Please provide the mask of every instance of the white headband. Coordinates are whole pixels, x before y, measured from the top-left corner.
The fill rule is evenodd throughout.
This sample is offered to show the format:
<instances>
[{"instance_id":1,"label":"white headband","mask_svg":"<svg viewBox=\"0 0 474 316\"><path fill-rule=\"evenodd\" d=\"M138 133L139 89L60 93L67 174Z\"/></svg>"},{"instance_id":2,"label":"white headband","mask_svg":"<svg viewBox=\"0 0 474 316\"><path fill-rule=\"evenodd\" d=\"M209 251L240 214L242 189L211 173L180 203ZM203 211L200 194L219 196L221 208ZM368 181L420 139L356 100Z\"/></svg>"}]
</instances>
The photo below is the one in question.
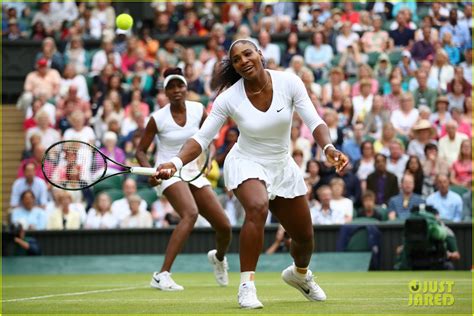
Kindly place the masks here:
<instances>
[{"instance_id":1,"label":"white headband","mask_svg":"<svg viewBox=\"0 0 474 316\"><path fill-rule=\"evenodd\" d=\"M230 59L230 53L234 45L239 42L249 42L256 46L252 41L250 38L245 38L241 39L238 39L233 42L230 46L228 52L228 56Z\"/></svg>"},{"instance_id":2,"label":"white headband","mask_svg":"<svg viewBox=\"0 0 474 316\"><path fill-rule=\"evenodd\" d=\"M168 84L171 80L177 79L181 81L187 86L187 82L185 78L182 76L177 74L173 74L166 77L163 84L165 90Z\"/></svg>"}]
</instances>

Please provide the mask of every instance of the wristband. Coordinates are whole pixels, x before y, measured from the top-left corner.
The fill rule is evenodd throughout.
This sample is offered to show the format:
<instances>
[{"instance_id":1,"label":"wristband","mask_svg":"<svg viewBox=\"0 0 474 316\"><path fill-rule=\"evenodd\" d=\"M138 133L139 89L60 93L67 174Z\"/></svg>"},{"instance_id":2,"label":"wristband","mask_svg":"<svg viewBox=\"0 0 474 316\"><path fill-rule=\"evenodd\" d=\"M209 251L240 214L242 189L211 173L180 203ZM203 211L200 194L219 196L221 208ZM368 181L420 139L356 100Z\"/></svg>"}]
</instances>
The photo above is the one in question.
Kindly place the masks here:
<instances>
[{"instance_id":1,"label":"wristband","mask_svg":"<svg viewBox=\"0 0 474 316\"><path fill-rule=\"evenodd\" d=\"M323 154L326 155L326 150L329 148L337 149L335 147L332 143L329 143L327 144L323 147Z\"/></svg>"},{"instance_id":2,"label":"wristband","mask_svg":"<svg viewBox=\"0 0 474 316\"><path fill-rule=\"evenodd\" d=\"M175 165L176 169L177 170L181 169L183 167L183 163L181 159L178 157L176 156L174 157L169 161Z\"/></svg>"}]
</instances>

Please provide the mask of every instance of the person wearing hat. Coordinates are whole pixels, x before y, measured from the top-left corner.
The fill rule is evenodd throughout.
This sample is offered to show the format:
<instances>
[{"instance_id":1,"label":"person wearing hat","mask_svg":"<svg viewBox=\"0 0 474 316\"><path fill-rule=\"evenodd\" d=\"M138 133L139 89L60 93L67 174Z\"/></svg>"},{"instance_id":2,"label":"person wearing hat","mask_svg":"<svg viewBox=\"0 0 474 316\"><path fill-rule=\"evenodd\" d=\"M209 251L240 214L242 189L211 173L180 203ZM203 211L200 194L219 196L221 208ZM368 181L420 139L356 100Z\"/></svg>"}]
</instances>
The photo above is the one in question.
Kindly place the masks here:
<instances>
[{"instance_id":1,"label":"person wearing hat","mask_svg":"<svg viewBox=\"0 0 474 316\"><path fill-rule=\"evenodd\" d=\"M386 80L388 80L389 77L392 71L392 65L388 56L386 53L381 53L378 58L376 63L374 67L374 75L378 78L382 78Z\"/></svg>"},{"instance_id":2,"label":"person wearing hat","mask_svg":"<svg viewBox=\"0 0 474 316\"><path fill-rule=\"evenodd\" d=\"M231 225L206 176L202 175L188 184L177 177L174 177L161 181L154 177L149 177L149 184L155 187L159 196L164 194L181 218L170 238L161 269L153 274L150 286L163 291L181 291L185 289L173 280L170 273L174 260L184 245L196 222L199 213L209 222L216 232L216 249L208 251L208 258L213 267L216 280L219 285L226 286L228 282L226 253L231 241ZM158 138L157 152L155 161L157 166L171 159L177 155L183 144L195 134L207 117L204 106L200 103L186 100L188 84L180 68L170 68L165 71L163 85L169 103L151 115L142 138L136 150L136 157L140 165L144 167L151 167L146 153L154 139Z\"/></svg>"},{"instance_id":3,"label":"person wearing hat","mask_svg":"<svg viewBox=\"0 0 474 316\"><path fill-rule=\"evenodd\" d=\"M436 141L434 139L436 136L436 132L432 124L427 120L421 118L412 128L412 134L414 135L414 139L410 141L408 146L407 153L409 155L413 155L419 157L420 161L426 159L424 151L426 145L430 143L436 144Z\"/></svg>"},{"instance_id":4,"label":"person wearing hat","mask_svg":"<svg viewBox=\"0 0 474 316\"><path fill-rule=\"evenodd\" d=\"M403 50L402 55L402 57L397 66L401 69L403 77L412 77L417 69L417 66L411 55L410 51L406 50Z\"/></svg>"}]
</instances>

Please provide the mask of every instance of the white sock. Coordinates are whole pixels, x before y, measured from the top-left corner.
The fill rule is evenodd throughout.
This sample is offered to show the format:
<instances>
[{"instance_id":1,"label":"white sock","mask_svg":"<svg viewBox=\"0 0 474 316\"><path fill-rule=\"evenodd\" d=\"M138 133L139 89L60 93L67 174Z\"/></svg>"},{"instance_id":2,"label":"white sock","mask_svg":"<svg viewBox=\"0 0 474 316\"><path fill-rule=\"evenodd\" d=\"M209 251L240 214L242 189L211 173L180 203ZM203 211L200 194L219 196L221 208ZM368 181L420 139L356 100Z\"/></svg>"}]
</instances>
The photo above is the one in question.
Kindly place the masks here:
<instances>
[{"instance_id":1,"label":"white sock","mask_svg":"<svg viewBox=\"0 0 474 316\"><path fill-rule=\"evenodd\" d=\"M241 284L247 282L253 282L255 277L254 278L255 271L244 271L246 272L241 272L240 277L240 282Z\"/></svg>"},{"instance_id":2,"label":"white sock","mask_svg":"<svg viewBox=\"0 0 474 316\"><path fill-rule=\"evenodd\" d=\"M301 279L304 279L306 277L307 273L301 273L296 269L300 267L296 267L296 265L293 265L293 271L295 275L296 276ZM302 269L307 269L307 271L309 267L307 267L305 268Z\"/></svg>"}]
</instances>

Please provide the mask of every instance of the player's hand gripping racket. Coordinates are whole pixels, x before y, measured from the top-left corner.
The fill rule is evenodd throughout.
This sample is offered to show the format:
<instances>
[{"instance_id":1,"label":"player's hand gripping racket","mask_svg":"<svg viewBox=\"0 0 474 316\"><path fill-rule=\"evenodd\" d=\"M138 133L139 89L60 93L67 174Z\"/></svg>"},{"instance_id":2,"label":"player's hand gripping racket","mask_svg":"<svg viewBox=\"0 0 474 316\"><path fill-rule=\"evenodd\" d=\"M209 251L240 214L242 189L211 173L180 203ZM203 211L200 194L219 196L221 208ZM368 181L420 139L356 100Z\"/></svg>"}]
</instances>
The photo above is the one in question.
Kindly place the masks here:
<instances>
[{"instance_id":1,"label":"player's hand gripping racket","mask_svg":"<svg viewBox=\"0 0 474 316\"><path fill-rule=\"evenodd\" d=\"M61 141L50 146L45 153L42 162L42 170L46 180L54 186L66 190L81 190L92 186L110 177L125 174L134 174L148 176L152 176L156 174L156 168L132 167L119 163L108 157L96 147L87 143L80 141L71 140L69 141ZM209 157L207 153L203 153L203 157L199 157L192 162L188 168L184 167L175 175L185 181L190 182L198 178L205 171ZM115 168L110 168L112 163Z\"/></svg>"}]
</instances>

